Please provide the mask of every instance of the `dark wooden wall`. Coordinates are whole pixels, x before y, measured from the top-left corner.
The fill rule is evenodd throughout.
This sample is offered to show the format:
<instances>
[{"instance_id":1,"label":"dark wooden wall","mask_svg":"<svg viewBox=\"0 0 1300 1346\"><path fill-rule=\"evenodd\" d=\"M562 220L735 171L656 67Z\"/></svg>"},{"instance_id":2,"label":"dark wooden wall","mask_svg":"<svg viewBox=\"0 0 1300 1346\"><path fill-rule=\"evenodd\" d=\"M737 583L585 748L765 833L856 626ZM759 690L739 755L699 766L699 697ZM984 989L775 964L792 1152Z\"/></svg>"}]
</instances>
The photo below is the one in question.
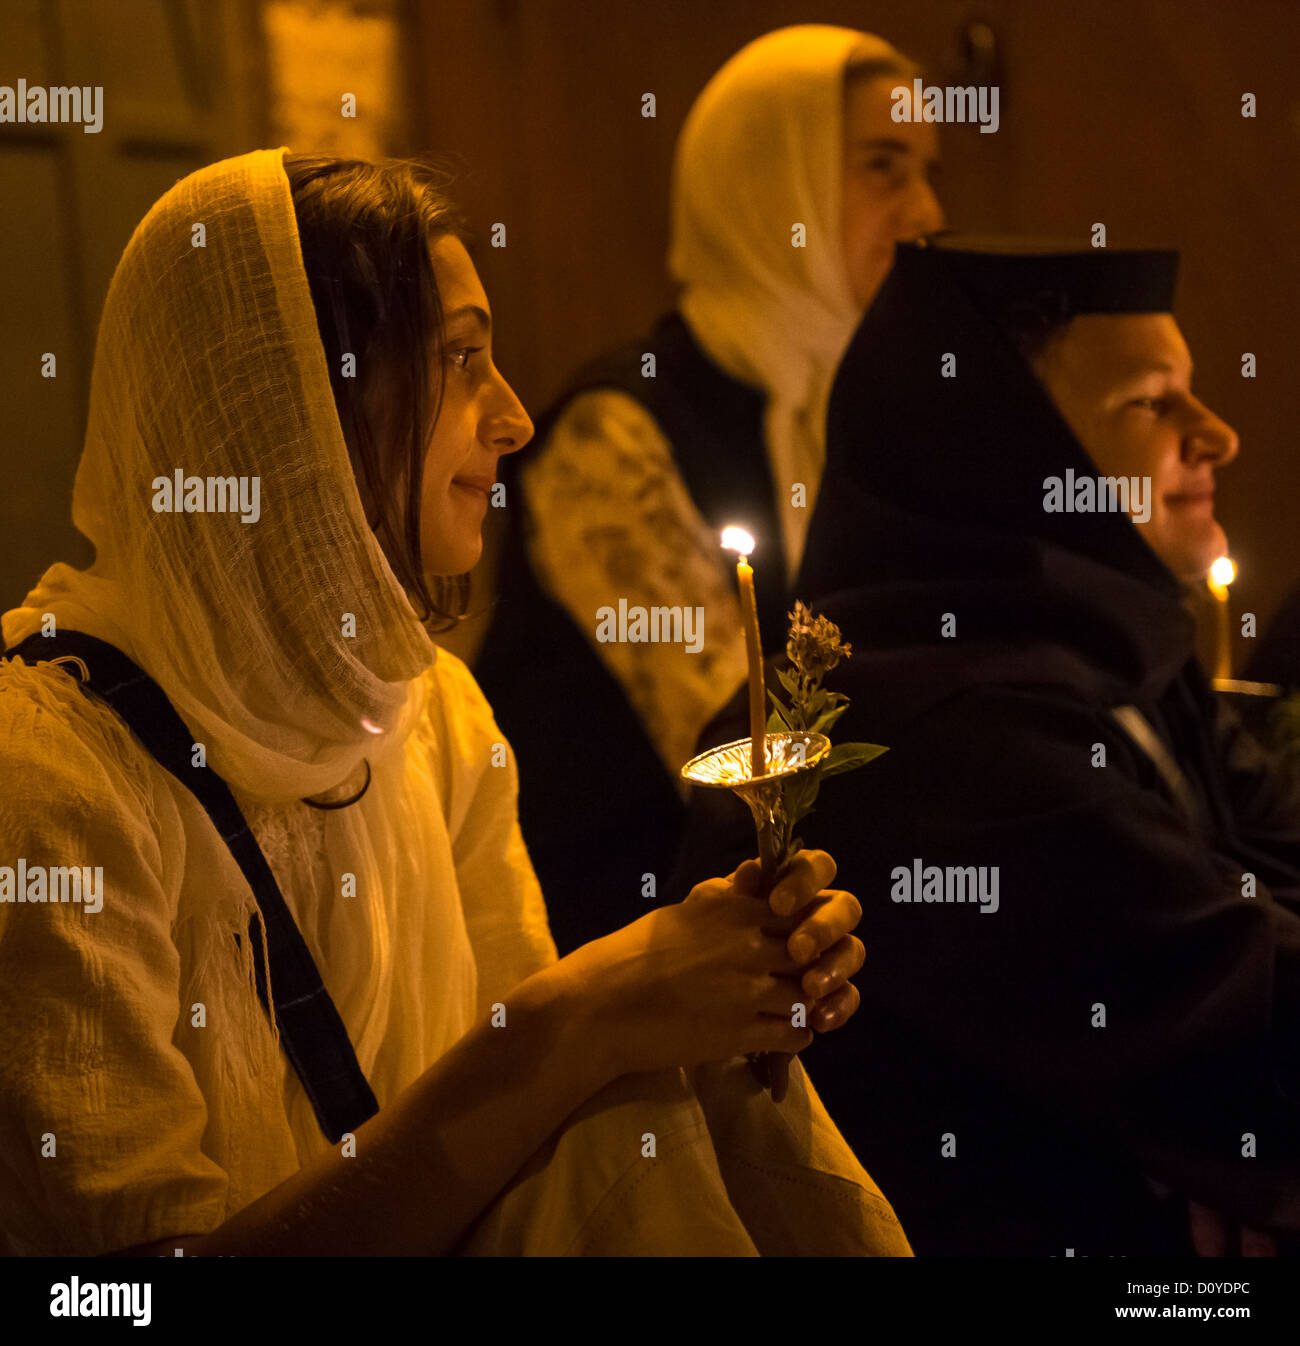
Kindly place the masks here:
<instances>
[{"instance_id":1,"label":"dark wooden wall","mask_svg":"<svg viewBox=\"0 0 1300 1346\"><path fill-rule=\"evenodd\" d=\"M1300 420L1300 384L1288 366L1300 347L1295 244L1300 207L1300 6L1289 0L985 0L977 6L945 0L909 4L787 0L604 0L484 0L476 4L415 4L412 52L427 109L427 147L456 156L465 171L458 194L484 239L493 221L507 224L506 248L479 247L475 257L499 323L498 363L531 409L540 411L567 371L594 351L635 333L672 301L665 271L669 174L674 140L691 101L715 69L746 41L782 24L827 21L878 33L924 63L934 83L965 79L977 19L993 34L1002 123L997 135L945 127L943 199L953 226L1085 238L1093 221L1106 222L1110 244L1174 244L1183 254L1178 316L1197 362L1197 391L1240 432L1243 452L1222 478L1220 512L1241 570L1232 605L1268 616L1300 573L1300 461L1291 444ZM1240 378L1243 351L1258 356L1258 378ZM639 113L644 92L655 92L658 116L650 121ZM1240 116L1244 92L1257 95L1257 119Z\"/></svg>"},{"instance_id":2,"label":"dark wooden wall","mask_svg":"<svg viewBox=\"0 0 1300 1346\"><path fill-rule=\"evenodd\" d=\"M71 525L72 486L84 439L96 331L112 273L136 225L173 182L203 165L266 143L257 15L253 0L91 0L0 0L0 84L102 86L102 126L91 135L76 124L0 124L0 407L0 610L18 605L53 560L83 566L93 559L93 548ZM48 352L56 357L56 377L42 377L42 358Z\"/></svg>"}]
</instances>

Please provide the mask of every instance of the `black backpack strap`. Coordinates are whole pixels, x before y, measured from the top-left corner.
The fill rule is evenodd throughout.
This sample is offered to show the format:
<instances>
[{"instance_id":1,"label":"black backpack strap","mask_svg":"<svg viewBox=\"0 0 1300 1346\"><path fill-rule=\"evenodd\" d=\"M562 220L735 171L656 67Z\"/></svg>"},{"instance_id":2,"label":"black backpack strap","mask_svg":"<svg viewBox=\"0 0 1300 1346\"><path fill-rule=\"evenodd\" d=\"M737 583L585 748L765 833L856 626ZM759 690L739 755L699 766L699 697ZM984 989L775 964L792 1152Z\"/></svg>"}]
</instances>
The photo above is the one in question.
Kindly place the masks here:
<instances>
[{"instance_id":1,"label":"black backpack strap","mask_svg":"<svg viewBox=\"0 0 1300 1346\"><path fill-rule=\"evenodd\" d=\"M81 689L105 701L124 721L155 759L197 798L230 851L253 892L264 922L270 979L275 992L274 1018L284 1050L309 1098L324 1135L333 1143L378 1112L378 1104L357 1059L347 1032L258 843L224 780L209 767L192 765L193 736L156 682L115 646L82 632L60 631L51 637L36 633L4 652L3 658L19 656L27 663L58 661L77 665ZM261 943L256 916L250 923L258 995L269 1017L267 973L257 952Z\"/></svg>"}]
</instances>

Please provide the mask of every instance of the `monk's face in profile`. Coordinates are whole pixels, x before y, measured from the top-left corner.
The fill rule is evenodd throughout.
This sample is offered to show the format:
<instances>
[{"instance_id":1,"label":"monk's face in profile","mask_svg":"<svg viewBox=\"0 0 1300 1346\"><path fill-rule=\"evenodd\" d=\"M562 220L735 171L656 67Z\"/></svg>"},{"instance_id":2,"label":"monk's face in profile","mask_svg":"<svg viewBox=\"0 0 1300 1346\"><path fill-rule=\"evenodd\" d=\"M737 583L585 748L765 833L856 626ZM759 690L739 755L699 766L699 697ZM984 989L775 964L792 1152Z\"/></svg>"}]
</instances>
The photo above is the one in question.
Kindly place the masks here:
<instances>
[{"instance_id":1,"label":"monk's face in profile","mask_svg":"<svg viewBox=\"0 0 1300 1346\"><path fill-rule=\"evenodd\" d=\"M849 78L845 86L841 208L842 242L846 266L855 300L864 310L869 306L893 264L895 242L910 240L943 227L944 215L932 186L938 170L938 141L934 123L893 121L892 89L911 80L901 75L871 79Z\"/></svg>"},{"instance_id":2,"label":"monk's face in profile","mask_svg":"<svg viewBox=\"0 0 1300 1346\"><path fill-rule=\"evenodd\" d=\"M1171 315L1085 315L1074 318L1033 363L1038 376L1102 476L1149 478L1150 518L1133 522L1172 572L1189 583L1203 579L1213 561L1228 550L1225 535L1215 516L1215 470L1231 461L1238 452L1238 435L1191 393L1192 360L1182 335Z\"/></svg>"},{"instance_id":3,"label":"monk's face in profile","mask_svg":"<svg viewBox=\"0 0 1300 1346\"><path fill-rule=\"evenodd\" d=\"M428 575L455 575L469 571L482 553L482 526L491 504L491 490L498 477L498 459L521 448L532 438L534 426L519 400L492 361L489 303L465 246L452 235L432 242L430 252L443 311L445 330L441 406L424 467L421 518L421 540L424 569Z\"/></svg>"}]
</instances>

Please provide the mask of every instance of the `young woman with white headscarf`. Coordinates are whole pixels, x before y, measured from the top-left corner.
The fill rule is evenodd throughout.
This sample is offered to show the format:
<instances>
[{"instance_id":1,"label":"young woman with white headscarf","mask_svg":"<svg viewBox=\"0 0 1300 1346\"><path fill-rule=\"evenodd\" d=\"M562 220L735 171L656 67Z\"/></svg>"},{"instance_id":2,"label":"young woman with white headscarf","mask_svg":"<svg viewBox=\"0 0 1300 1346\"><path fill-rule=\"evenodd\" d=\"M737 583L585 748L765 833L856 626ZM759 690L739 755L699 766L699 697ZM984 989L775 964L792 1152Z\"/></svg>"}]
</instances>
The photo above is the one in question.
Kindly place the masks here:
<instances>
[{"instance_id":1,"label":"young woman with white headscarf","mask_svg":"<svg viewBox=\"0 0 1300 1346\"><path fill-rule=\"evenodd\" d=\"M562 872L572 835L562 824L553 785L558 771L585 803L583 839L596 867L591 895L559 893L551 908L552 928L561 951L595 937L637 910L643 873L668 871L685 812L678 769L696 750L696 737L746 675L746 651L732 558L718 546L721 526L743 522L758 539L754 555L764 653L785 647L786 586L797 569L824 462L825 407L833 374L858 322L892 264L894 243L940 227L943 218L931 186L937 150L934 126L892 121L890 89L918 74L911 62L878 37L841 27L802 25L774 31L748 44L718 71L695 101L680 136L674 161L669 269L681 288L676 309L645 338L577 373L538 426L538 450L516 466L523 503L506 544L497 615L473 666L519 756L523 830L543 885ZM599 638L597 612L634 607L701 612L704 638L696 646ZM557 762L537 706L562 706L572 684L586 690L581 732Z\"/></svg>"},{"instance_id":2,"label":"young woman with white headscarf","mask_svg":"<svg viewBox=\"0 0 1300 1346\"><path fill-rule=\"evenodd\" d=\"M479 554L486 498L477 481L529 440L532 424L489 356L487 301L443 197L408 167L296 158L271 149L220 162L177 182L137 228L113 278L98 334L87 436L73 495L73 519L97 550L89 570L55 564L3 623L0 706L0 1245L8 1253L93 1254L121 1250L197 1254L909 1251L888 1205L843 1142L796 1063L781 1110L753 1081L741 1053L800 1050L813 1034L792 1024L791 1003L806 998L814 1028L834 1028L857 1008L857 899L832 888L833 860L815 851L763 902L750 864L559 962L517 820L515 761L473 676L427 634L464 607L463 577ZM377 1105L354 1130L331 1140L285 1032L297 1005L258 983L269 940L262 898L185 775L209 766L230 789L310 954ZM164 768L110 705L81 690L85 661L41 658L43 638L105 640L147 673L183 721L185 765ZM97 902L55 903L29 876L63 867L98 873Z\"/></svg>"}]
</instances>

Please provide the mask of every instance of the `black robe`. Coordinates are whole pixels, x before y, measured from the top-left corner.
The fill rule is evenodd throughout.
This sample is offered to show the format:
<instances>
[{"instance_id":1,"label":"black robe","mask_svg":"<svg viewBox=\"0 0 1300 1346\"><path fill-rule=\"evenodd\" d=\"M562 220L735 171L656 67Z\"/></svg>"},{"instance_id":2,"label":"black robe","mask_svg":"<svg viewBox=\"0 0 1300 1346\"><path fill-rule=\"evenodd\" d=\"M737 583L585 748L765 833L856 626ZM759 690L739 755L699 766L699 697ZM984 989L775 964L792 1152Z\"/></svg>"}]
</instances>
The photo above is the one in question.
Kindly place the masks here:
<instances>
[{"instance_id":1,"label":"black robe","mask_svg":"<svg viewBox=\"0 0 1300 1346\"><path fill-rule=\"evenodd\" d=\"M1279 684L1289 692L1300 688L1300 585L1296 585L1287 595L1267 630L1261 637L1242 675L1249 680Z\"/></svg>"},{"instance_id":2,"label":"black robe","mask_svg":"<svg viewBox=\"0 0 1300 1346\"><path fill-rule=\"evenodd\" d=\"M864 907L862 1006L848 1026L816 1041L803 1058L832 1115L895 1207L917 1254L1122 1255L1189 1252L1185 1194L1239 1223L1300 1231L1300 783L1261 751L1214 695L1192 656L1193 628L1174 579L1124 516L1045 515L1042 479L1065 468L1097 472L1022 361L937 254L907 248L849 349L831 401L827 471L795 592L839 624L854 653L825 682L853 699L832 737L888 744L884 757L823 785L815 812L799 829L807 845L829 850ZM698 790L678 872L722 871L753 851L752 823L735 800ZM894 901L897 868L997 868L1000 905ZM1135 705L1172 753L1192 791L1185 803L1111 712ZM745 732L741 697L701 736L701 747ZM945 385L930 377L944 353L956 353L958 377ZM1177 1199L1158 1201L1146 1178L1174 1188Z\"/></svg>"}]
</instances>

